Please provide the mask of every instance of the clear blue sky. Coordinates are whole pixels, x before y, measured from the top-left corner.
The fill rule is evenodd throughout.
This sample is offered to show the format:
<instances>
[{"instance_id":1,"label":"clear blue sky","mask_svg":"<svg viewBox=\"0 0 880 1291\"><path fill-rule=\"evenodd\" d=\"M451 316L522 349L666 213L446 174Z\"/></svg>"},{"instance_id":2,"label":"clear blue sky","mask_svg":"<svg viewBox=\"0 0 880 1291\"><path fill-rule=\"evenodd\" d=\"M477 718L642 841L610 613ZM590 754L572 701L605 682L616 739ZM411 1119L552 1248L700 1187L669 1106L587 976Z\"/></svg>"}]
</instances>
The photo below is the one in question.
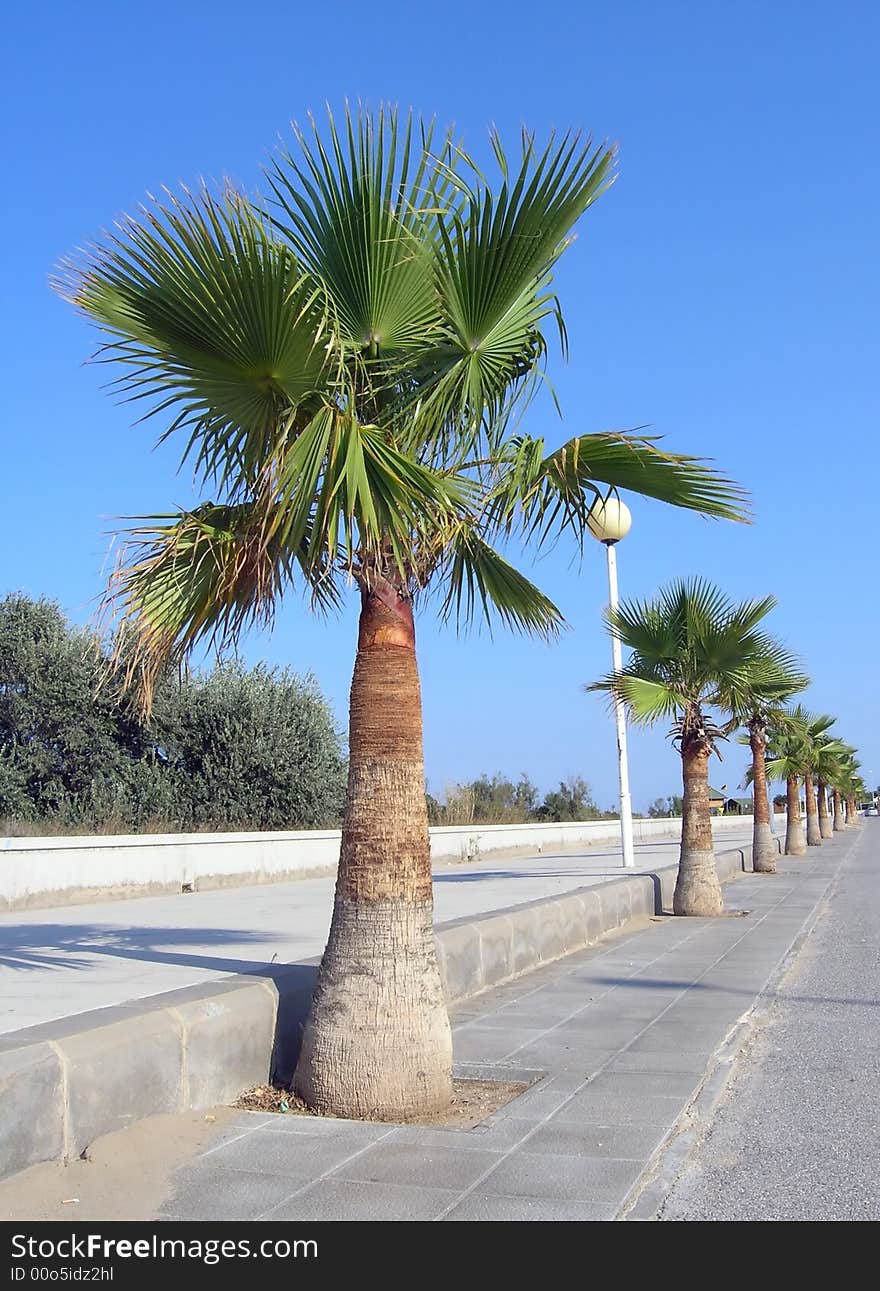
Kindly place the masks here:
<instances>
[{"instance_id":1,"label":"clear blue sky","mask_svg":"<svg viewBox=\"0 0 880 1291\"><path fill-rule=\"evenodd\" d=\"M623 594L645 596L674 575L705 574L736 596L776 594L775 630L801 653L814 680L808 703L839 715L841 729L880 781L877 642L880 571L877 536L880 173L877 166L876 54L880 43L880 8L871 0L620 0L613 4L484 0L428 6L411 3L244 6L229 0L47 2L8 8L2 89L8 193L2 208L6 306L3 318L3 500L0 512L0 589L50 595L77 621L86 621L100 589L112 516L158 511L192 496L171 451L151 451L158 425L140 426L100 388L107 372L83 364L94 335L46 286L52 264L161 185L226 174L254 187L264 158L290 119L344 98L393 101L457 123L475 149L493 122L513 142L523 121L538 131L573 125L620 143L620 181L584 221L556 279L570 330L571 361L552 365L566 420L541 403L529 413L529 429L557 441L576 432L650 424L673 449L713 456L752 491L757 518L753 528L712 523L650 503L636 503L633 532L619 550ZM595 547L579 570L560 549L534 571L567 614L571 630L554 648L505 637L459 639L425 619L420 626L428 775L433 788L484 771L527 772L544 788L568 773L583 773L606 806L616 793L613 728L602 701L579 690L608 667L608 644L598 623L606 596L601 548ZM310 621L296 599L284 608L272 638L249 640L245 653L315 672L342 718L352 664L355 609L328 623ZM679 789L678 761L660 730L631 737L635 805ZM731 745L712 782L738 784L743 751Z\"/></svg>"}]
</instances>

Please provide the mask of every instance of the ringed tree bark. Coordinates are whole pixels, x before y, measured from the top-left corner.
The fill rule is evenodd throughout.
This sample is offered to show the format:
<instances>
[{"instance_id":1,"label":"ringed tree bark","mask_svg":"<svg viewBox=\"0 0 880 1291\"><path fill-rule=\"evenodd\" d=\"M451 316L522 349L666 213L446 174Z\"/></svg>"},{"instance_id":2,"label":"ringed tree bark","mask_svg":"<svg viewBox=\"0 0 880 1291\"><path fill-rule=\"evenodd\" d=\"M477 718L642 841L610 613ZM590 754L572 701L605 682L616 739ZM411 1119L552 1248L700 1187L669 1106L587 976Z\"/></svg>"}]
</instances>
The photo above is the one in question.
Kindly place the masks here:
<instances>
[{"instance_id":1,"label":"ringed tree bark","mask_svg":"<svg viewBox=\"0 0 880 1291\"><path fill-rule=\"evenodd\" d=\"M806 839L808 846L821 846L822 839L818 817L818 810L815 789L813 783L812 773L808 770L804 776L804 782L807 826Z\"/></svg>"},{"instance_id":2,"label":"ringed tree bark","mask_svg":"<svg viewBox=\"0 0 880 1291\"><path fill-rule=\"evenodd\" d=\"M785 854L799 856L806 854L806 843L800 809L799 777L795 776L788 776L786 783L786 823Z\"/></svg>"},{"instance_id":3,"label":"ringed tree bark","mask_svg":"<svg viewBox=\"0 0 880 1291\"><path fill-rule=\"evenodd\" d=\"M409 1120L449 1106L452 1099L452 1040L434 940L432 879L424 777L421 703L412 606L405 587L389 572L362 587L358 645L351 689L348 792L332 921L294 1079L294 1090L312 1108L345 1117L379 1120Z\"/></svg>"},{"instance_id":4,"label":"ringed tree bark","mask_svg":"<svg viewBox=\"0 0 880 1291\"><path fill-rule=\"evenodd\" d=\"M766 725L759 717L753 717L749 724L749 737L752 759L753 801L754 805L753 824L753 869L759 873L777 873L777 847L771 828L765 764L766 760Z\"/></svg>"},{"instance_id":5,"label":"ringed tree bark","mask_svg":"<svg viewBox=\"0 0 880 1291\"><path fill-rule=\"evenodd\" d=\"M818 817L821 839L829 839L834 835L828 807L828 784L820 778L817 783L818 811Z\"/></svg>"},{"instance_id":6,"label":"ringed tree bark","mask_svg":"<svg viewBox=\"0 0 880 1291\"><path fill-rule=\"evenodd\" d=\"M712 747L700 725L699 729L684 732L681 739L681 750L683 777L683 812L680 860L673 900L674 915L701 916L717 916L723 911L723 900L715 862L708 788L708 761Z\"/></svg>"},{"instance_id":7,"label":"ringed tree bark","mask_svg":"<svg viewBox=\"0 0 880 1291\"><path fill-rule=\"evenodd\" d=\"M849 795L846 799L846 823L848 827L855 827L859 824L855 797Z\"/></svg>"},{"instance_id":8,"label":"ringed tree bark","mask_svg":"<svg viewBox=\"0 0 880 1291\"><path fill-rule=\"evenodd\" d=\"M835 787L833 790L833 832L840 832L844 830L845 826L842 795L839 789Z\"/></svg>"}]
</instances>

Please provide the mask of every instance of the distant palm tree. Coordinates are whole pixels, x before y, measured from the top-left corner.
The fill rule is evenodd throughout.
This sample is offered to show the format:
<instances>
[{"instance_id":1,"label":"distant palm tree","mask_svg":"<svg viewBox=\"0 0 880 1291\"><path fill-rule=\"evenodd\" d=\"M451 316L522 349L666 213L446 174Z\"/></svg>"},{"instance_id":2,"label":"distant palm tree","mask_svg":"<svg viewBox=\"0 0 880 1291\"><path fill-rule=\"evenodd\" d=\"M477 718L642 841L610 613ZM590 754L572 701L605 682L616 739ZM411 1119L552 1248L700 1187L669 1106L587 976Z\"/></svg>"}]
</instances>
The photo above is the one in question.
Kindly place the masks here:
<instances>
[{"instance_id":1,"label":"distant palm tree","mask_svg":"<svg viewBox=\"0 0 880 1291\"><path fill-rule=\"evenodd\" d=\"M752 854L754 871L760 873L776 873L778 848L770 826L770 805L767 786L775 779L788 779L780 770L775 748L788 723L787 712L779 704L768 700L754 704L744 722L747 733L739 737L740 742L749 745L752 757L746 776L746 784L753 787L753 835ZM779 698L788 698L809 684L808 678L797 671L793 661L785 653L783 658L775 660L780 670ZM799 813L797 776L795 774L795 810Z\"/></svg>"},{"instance_id":2,"label":"distant palm tree","mask_svg":"<svg viewBox=\"0 0 880 1291\"><path fill-rule=\"evenodd\" d=\"M842 832L845 828L844 795L849 781L854 773L855 755L857 751L854 746L843 744L837 759L837 765L836 772L831 782L833 810L833 819L832 826L833 832Z\"/></svg>"},{"instance_id":3,"label":"distant palm tree","mask_svg":"<svg viewBox=\"0 0 880 1291\"><path fill-rule=\"evenodd\" d=\"M384 111L349 115L340 129L297 131L296 154L283 153L268 172L273 202L267 209L234 192L185 194L152 206L74 266L61 288L108 336L103 358L121 365L121 388L165 419L163 437L181 435L199 481L214 499L178 514L155 517L135 528L110 592L130 679L148 707L156 674L203 642L234 643L251 624L268 624L281 597L298 588L319 611L334 608L353 584L361 605L350 705L349 780L333 919L294 1084L312 1108L347 1116L405 1120L451 1103L451 1040L436 954L414 609L433 593L443 616L465 624L481 617L548 638L563 624L560 610L501 554L500 545L548 541L563 532L583 540L592 501L619 487L712 515L742 519L741 491L695 459L662 453L651 440L614 434L575 437L556 450L518 430L516 418L544 379L550 325L566 335L550 279L580 217L612 182L614 153L568 134L539 149L529 134L512 160L492 136L497 183L491 183L449 135L435 139L431 127Z\"/></svg>"},{"instance_id":4,"label":"distant palm tree","mask_svg":"<svg viewBox=\"0 0 880 1291\"><path fill-rule=\"evenodd\" d=\"M827 742L816 757L814 768L816 779L819 830L822 840L833 838L833 827L829 809L829 789L842 772L842 757L846 748L839 740Z\"/></svg>"},{"instance_id":5,"label":"distant palm tree","mask_svg":"<svg viewBox=\"0 0 880 1291\"><path fill-rule=\"evenodd\" d=\"M718 742L739 725L737 716L756 703L770 703L781 695L779 646L757 628L776 603L773 597L736 604L708 582L698 580L675 582L650 602L629 602L607 615L609 627L632 652L622 672L610 674L585 689L609 692L625 705L635 723L645 725L672 718L674 742L681 753L684 791L680 862L673 903L676 915L717 915L724 907L715 864L708 793L708 761Z\"/></svg>"},{"instance_id":6,"label":"distant palm tree","mask_svg":"<svg viewBox=\"0 0 880 1291\"><path fill-rule=\"evenodd\" d=\"M822 771L822 758L838 744L828 733L836 720L828 714L815 715L807 712L799 705L794 711L796 721L800 722L803 729L803 761L802 765L807 821L806 840L808 846L821 846L822 838L817 791L817 775Z\"/></svg>"},{"instance_id":7,"label":"distant palm tree","mask_svg":"<svg viewBox=\"0 0 880 1291\"><path fill-rule=\"evenodd\" d=\"M784 781L786 785L786 830L784 850L785 854L798 856L806 854L806 841L800 809L800 782L805 756L805 731L803 723L796 718L790 710L777 715L768 732L766 770L767 779Z\"/></svg>"},{"instance_id":8,"label":"distant palm tree","mask_svg":"<svg viewBox=\"0 0 880 1291\"><path fill-rule=\"evenodd\" d=\"M775 641L769 640L766 657L756 673L760 679L761 693L750 694L746 685L745 708L741 713L735 713L748 732L741 740L749 744L752 759L746 780L753 788L753 835L752 854L754 871L760 873L775 873L777 868L777 845L770 826L770 807L767 788L768 780L766 763L768 731L777 728L786 719L781 704L809 685L809 678L800 672L794 657ZM770 680L776 671L775 694Z\"/></svg>"}]
</instances>

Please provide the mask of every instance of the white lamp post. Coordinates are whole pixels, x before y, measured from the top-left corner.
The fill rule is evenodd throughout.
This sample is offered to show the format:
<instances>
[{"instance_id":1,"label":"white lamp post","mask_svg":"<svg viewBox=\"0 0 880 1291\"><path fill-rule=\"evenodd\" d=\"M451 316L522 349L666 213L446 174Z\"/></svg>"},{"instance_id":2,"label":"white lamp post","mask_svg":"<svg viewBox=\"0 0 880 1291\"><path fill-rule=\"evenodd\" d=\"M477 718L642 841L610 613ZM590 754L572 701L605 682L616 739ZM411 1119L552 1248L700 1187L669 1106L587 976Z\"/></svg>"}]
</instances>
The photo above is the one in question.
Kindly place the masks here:
<instances>
[{"instance_id":1,"label":"white lamp post","mask_svg":"<svg viewBox=\"0 0 880 1291\"><path fill-rule=\"evenodd\" d=\"M617 498L611 497L604 501L597 499L589 513L588 526L592 535L606 547L610 608L617 611L619 603L615 544L629 533L631 525L631 514L627 506ZM624 867L635 867L633 840L632 812L628 770L625 712L623 703L615 695L614 704L617 735L621 834ZM614 673L622 672L622 655L620 639L612 630L612 660Z\"/></svg>"}]
</instances>

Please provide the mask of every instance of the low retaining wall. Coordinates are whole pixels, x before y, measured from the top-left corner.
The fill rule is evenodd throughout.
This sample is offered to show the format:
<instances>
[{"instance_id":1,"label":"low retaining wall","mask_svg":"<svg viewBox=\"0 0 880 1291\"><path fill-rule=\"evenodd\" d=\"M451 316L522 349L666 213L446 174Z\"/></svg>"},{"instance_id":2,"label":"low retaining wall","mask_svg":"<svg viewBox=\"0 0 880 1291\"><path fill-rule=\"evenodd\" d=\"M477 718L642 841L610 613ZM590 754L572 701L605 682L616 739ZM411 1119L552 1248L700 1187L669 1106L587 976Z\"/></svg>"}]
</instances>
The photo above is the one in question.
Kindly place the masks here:
<instances>
[{"instance_id":1,"label":"low retaining wall","mask_svg":"<svg viewBox=\"0 0 880 1291\"><path fill-rule=\"evenodd\" d=\"M68 1018L0 1036L0 1179L41 1161L76 1158L97 1137L156 1113L195 1110L232 1102L242 1090L273 1078L286 1082L292 1076L318 964L318 959L188 988ZM641 921L670 906L677 867L673 864L651 873L616 879L555 897L440 926L437 930L438 954L448 1002L454 1004L588 946L606 934ZM718 873L723 882L750 866L745 849L718 854Z\"/></svg>"},{"instance_id":2,"label":"low retaining wall","mask_svg":"<svg viewBox=\"0 0 880 1291\"><path fill-rule=\"evenodd\" d=\"M338 830L271 833L243 833L0 839L0 911L54 906L163 893L272 882L332 872L337 865L341 834ZM576 823L520 825L436 827L430 830L432 862L472 860L495 853L556 851L619 842L618 820ZM680 818L634 821L635 842L672 836L680 831ZM750 817L717 817L712 823L717 836L749 824Z\"/></svg>"}]
</instances>

